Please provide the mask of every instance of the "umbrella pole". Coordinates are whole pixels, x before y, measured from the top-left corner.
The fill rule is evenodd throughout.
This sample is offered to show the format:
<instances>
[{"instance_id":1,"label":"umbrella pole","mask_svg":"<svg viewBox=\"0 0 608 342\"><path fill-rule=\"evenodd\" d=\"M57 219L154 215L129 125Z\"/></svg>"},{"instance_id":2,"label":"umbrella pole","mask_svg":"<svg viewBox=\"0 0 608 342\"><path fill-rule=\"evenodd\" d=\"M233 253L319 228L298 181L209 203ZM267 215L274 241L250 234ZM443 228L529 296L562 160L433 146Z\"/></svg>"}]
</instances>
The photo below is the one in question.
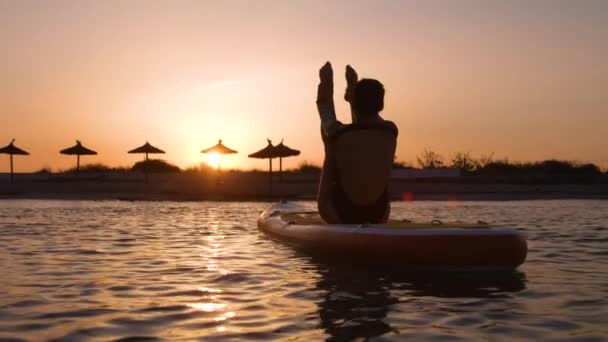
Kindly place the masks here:
<instances>
[{"instance_id":1,"label":"umbrella pole","mask_svg":"<svg viewBox=\"0 0 608 342\"><path fill-rule=\"evenodd\" d=\"M148 153L146 153L145 155L144 168L145 182L147 185L148 181Z\"/></svg>"},{"instance_id":2,"label":"umbrella pole","mask_svg":"<svg viewBox=\"0 0 608 342\"><path fill-rule=\"evenodd\" d=\"M220 160L218 156L218 160L217 175L217 183L219 184L221 183L220 179L221 175L221 171Z\"/></svg>"},{"instance_id":3,"label":"umbrella pole","mask_svg":"<svg viewBox=\"0 0 608 342\"><path fill-rule=\"evenodd\" d=\"M77 173L79 172L80 156L81 155L77 154Z\"/></svg>"},{"instance_id":4,"label":"umbrella pole","mask_svg":"<svg viewBox=\"0 0 608 342\"><path fill-rule=\"evenodd\" d=\"M282 183L283 179L282 168L282 157L279 158L280 162L279 179L279 183Z\"/></svg>"},{"instance_id":5,"label":"umbrella pole","mask_svg":"<svg viewBox=\"0 0 608 342\"><path fill-rule=\"evenodd\" d=\"M272 195L272 158L269 158L269 193L271 197Z\"/></svg>"},{"instance_id":6,"label":"umbrella pole","mask_svg":"<svg viewBox=\"0 0 608 342\"><path fill-rule=\"evenodd\" d=\"M10 154L10 182L13 183L13 154Z\"/></svg>"}]
</instances>

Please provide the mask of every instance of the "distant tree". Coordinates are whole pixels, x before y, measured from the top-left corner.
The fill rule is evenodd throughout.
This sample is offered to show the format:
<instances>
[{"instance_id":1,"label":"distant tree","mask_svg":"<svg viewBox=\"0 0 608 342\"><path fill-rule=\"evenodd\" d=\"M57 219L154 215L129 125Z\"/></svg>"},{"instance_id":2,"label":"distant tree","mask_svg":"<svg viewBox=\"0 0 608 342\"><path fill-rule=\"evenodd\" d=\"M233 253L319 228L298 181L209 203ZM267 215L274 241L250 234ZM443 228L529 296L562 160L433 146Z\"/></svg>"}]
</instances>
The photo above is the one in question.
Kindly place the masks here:
<instances>
[{"instance_id":1,"label":"distant tree","mask_svg":"<svg viewBox=\"0 0 608 342\"><path fill-rule=\"evenodd\" d=\"M600 169L597 165L590 163L586 164L584 164L577 166L578 171L584 174L593 175L601 175L602 173Z\"/></svg>"},{"instance_id":2,"label":"distant tree","mask_svg":"<svg viewBox=\"0 0 608 342\"><path fill-rule=\"evenodd\" d=\"M521 165L516 165L509 162L508 159L492 161L481 167L476 170L481 174L497 176L508 175L513 175L518 173L522 167Z\"/></svg>"},{"instance_id":3,"label":"distant tree","mask_svg":"<svg viewBox=\"0 0 608 342\"><path fill-rule=\"evenodd\" d=\"M547 160L538 162L516 163L512 163L505 159L502 161L494 161L490 162L483 167L478 168L475 173L486 176L499 177L517 182L523 181L528 182L548 183L571 182L595 182L602 174L598 166L593 164L579 164L570 161L556 160Z\"/></svg>"},{"instance_id":4,"label":"distant tree","mask_svg":"<svg viewBox=\"0 0 608 342\"><path fill-rule=\"evenodd\" d=\"M481 169L493 161L493 157L494 153L492 153L488 155L484 155L482 154L476 161L476 169Z\"/></svg>"},{"instance_id":5,"label":"distant tree","mask_svg":"<svg viewBox=\"0 0 608 342\"><path fill-rule=\"evenodd\" d=\"M433 151L425 149L420 156L417 157L417 161L421 168L440 168L445 166L443 160L443 156Z\"/></svg>"},{"instance_id":6,"label":"distant tree","mask_svg":"<svg viewBox=\"0 0 608 342\"><path fill-rule=\"evenodd\" d=\"M135 163L131 170L136 171L143 171L157 173L168 173L181 172L180 168L167 162L163 160L157 159L150 159Z\"/></svg>"},{"instance_id":7,"label":"distant tree","mask_svg":"<svg viewBox=\"0 0 608 342\"><path fill-rule=\"evenodd\" d=\"M451 167L460 169L460 170L469 172L474 170L478 167L478 162L470 156L470 152L457 152L452 158Z\"/></svg>"},{"instance_id":8,"label":"distant tree","mask_svg":"<svg viewBox=\"0 0 608 342\"><path fill-rule=\"evenodd\" d=\"M541 174L550 175L561 175L570 174L574 171L576 167L575 167L574 163L568 161L552 160L546 160L541 162L533 164L530 168Z\"/></svg>"}]
</instances>

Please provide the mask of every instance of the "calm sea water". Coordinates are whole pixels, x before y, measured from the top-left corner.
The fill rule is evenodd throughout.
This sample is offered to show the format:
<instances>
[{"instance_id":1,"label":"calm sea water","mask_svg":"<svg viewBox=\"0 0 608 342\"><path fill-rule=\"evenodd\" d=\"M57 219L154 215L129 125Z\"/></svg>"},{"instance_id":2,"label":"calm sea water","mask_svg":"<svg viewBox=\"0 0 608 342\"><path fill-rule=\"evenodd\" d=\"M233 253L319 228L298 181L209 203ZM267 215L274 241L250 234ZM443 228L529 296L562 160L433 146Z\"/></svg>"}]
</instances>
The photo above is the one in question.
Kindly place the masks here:
<instances>
[{"instance_id":1,"label":"calm sea water","mask_svg":"<svg viewBox=\"0 0 608 342\"><path fill-rule=\"evenodd\" d=\"M266 203L208 203L8 200L0 202L0 340L121 341L257 340L280 339L305 341L331 339L377 338L383 340L419 339L552 340L607 340L608 332L608 201L450 202L413 202L393 204L393 217L426 220L481 220L518 227L529 235L529 260L515 273L457 273L419 272L335 263L308 255L260 235L254 222Z\"/></svg>"}]
</instances>

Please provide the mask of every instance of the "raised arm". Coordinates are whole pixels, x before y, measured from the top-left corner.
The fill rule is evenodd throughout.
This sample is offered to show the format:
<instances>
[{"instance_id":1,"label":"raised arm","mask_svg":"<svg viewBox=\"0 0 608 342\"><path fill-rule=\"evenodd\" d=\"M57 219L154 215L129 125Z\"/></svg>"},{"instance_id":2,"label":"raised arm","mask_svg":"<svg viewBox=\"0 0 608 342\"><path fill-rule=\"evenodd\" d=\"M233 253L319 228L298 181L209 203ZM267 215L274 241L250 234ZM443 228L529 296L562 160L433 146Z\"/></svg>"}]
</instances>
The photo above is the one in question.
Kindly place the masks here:
<instances>
[{"instance_id":1,"label":"raised arm","mask_svg":"<svg viewBox=\"0 0 608 342\"><path fill-rule=\"evenodd\" d=\"M344 97L346 101L350 103L351 115L351 119L354 124L355 120L355 114L352 102L354 90L356 85L358 81L358 76L355 70L349 65L347 64L345 74L347 86Z\"/></svg>"},{"instance_id":2,"label":"raised arm","mask_svg":"<svg viewBox=\"0 0 608 342\"><path fill-rule=\"evenodd\" d=\"M331 127L337 122L333 98L333 71L330 62L326 62L319 71L320 82L318 88L317 98L316 102L321 121L322 134L327 135Z\"/></svg>"}]
</instances>

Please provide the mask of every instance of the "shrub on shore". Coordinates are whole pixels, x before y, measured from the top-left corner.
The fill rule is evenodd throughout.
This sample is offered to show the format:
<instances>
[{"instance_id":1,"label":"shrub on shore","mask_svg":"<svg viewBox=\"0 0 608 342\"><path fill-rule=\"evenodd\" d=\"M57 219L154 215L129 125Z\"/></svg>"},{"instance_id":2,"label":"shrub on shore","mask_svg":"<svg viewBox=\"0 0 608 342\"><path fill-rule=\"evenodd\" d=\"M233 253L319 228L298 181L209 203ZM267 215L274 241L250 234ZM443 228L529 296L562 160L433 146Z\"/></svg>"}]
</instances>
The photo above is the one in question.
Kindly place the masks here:
<instances>
[{"instance_id":1,"label":"shrub on shore","mask_svg":"<svg viewBox=\"0 0 608 342\"><path fill-rule=\"evenodd\" d=\"M557 160L546 160L541 162L519 163L510 163L507 161L498 161L492 162L482 168L475 170L475 174L486 176L501 177L528 177L529 179L556 178L579 180L591 180L602 175L598 166L588 163L582 164L569 161Z\"/></svg>"},{"instance_id":2,"label":"shrub on shore","mask_svg":"<svg viewBox=\"0 0 608 342\"><path fill-rule=\"evenodd\" d=\"M475 158L468 152L456 152L448 163L444 162L443 156L435 151L425 149L421 155L416 158L420 168L439 168L448 167L460 169L465 181L520 183L592 183L598 181L605 181L606 174L596 165L591 163L581 163L570 161L553 159L534 162L512 162L507 159L501 160L493 160L493 154L485 155ZM402 163L394 163L395 168L401 168Z\"/></svg>"},{"instance_id":3,"label":"shrub on shore","mask_svg":"<svg viewBox=\"0 0 608 342\"><path fill-rule=\"evenodd\" d=\"M39 174L51 174L53 173L51 168L47 166L43 167L34 173Z\"/></svg>"},{"instance_id":4,"label":"shrub on shore","mask_svg":"<svg viewBox=\"0 0 608 342\"><path fill-rule=\"evenodd\" d=\"M217 172L217 170L209 165L205 163L201 163L200 165L196 166L191 166L183 170L184 173L195 173L208 174L213 172ZM227 171L231 171L229 170L224 170Z\"/></svg>"},{"instance_id":5,"label":"shrub on shore","mask_svg":"<svg viewBox=\"0 0 608 342\"><path fill-rule=\"evenodd\" d=\"M414 169L415 167L408 163L404 161L394 161L392 165L393 169Z\"/></svg>"},{"instance_id":6,"label":"shrub on shore","mask_svg":"<svg viewBox=\"0 0 608 342\"><path fill-rule=\"evenodd\" d=\"M320 174L322 169L320 166L305 161L299 164L299 166L293 171L307 174Z\"/></svg>"},{"instance_id":7,"label":"shrub on shore","mask_svg":"<svg viewBox=\"0 0 608 342\"><path fill-rule=\"evenodd\" d=\"M59 172L62 173L72 173L76 172L87 173L93 173L116 172L126 172L130 170L126 167L112 167L99 163L90 164L82 165L78 171L75 167Z\"/></svg>"},{"instance_id":8,"label":"shrub on shore","mask_svg":"<svg viewBox=\"0 0 608 342\"><path fill-rule=\"evenodd\" d=\"M608 182L608 172L591 163L581 163L570 161L554 159L534 162L513 162L506 159L494 160L492 154L475 157L469 152L456 152L446 164L442 155L430 150L425 150L417 159L420 168L443 167L459 168L462 172L458 182L491 183L518 183L537 184L580 183ZM124 167L112 167L101 164L89 164L81 166L79 172L84 173L99 174L115 172L146 171L152 173L177 173L182 172L180 168L163 160L157 159L137 162L132 168ZM303 160L295 169L284 171L290 174L301 174L311 176L319 176L322 170L321 166ZM206 176L215 173L216 169L202 162L200 165L187 168L183 172ZM50 175L57 174L76 173L76 168L54 172L48 167L43 167L35 173ZM417 168L408 162L394 160L393 169L412 169ZM245 170L223 170L235 174L244 174L265 173L268 171L255 169Z\"/></svg>"},{"instance_id":9,"label":"shrub on shore","mask_svg":"<svg viewBox=\"0 0 608 342\"><path fill-rule=\"evenodd\" d=\"M445 167L444 160L443 156L431 150L424 149L421 155L417 157L417 162L421 168L441 168Z\"/></svg>"},{"instance_id":10,"label":"shrub on shore","mask_svg":"<svg viewBox=\"0 0 608 342\"><path fill-rule=\"evenodd\" d=\"M150 159L135 163L131 170L134 171L138 171L156 173L177 173L182 172L180 168L163 160L159 159Z\"/></svg>"}]
</instances>

